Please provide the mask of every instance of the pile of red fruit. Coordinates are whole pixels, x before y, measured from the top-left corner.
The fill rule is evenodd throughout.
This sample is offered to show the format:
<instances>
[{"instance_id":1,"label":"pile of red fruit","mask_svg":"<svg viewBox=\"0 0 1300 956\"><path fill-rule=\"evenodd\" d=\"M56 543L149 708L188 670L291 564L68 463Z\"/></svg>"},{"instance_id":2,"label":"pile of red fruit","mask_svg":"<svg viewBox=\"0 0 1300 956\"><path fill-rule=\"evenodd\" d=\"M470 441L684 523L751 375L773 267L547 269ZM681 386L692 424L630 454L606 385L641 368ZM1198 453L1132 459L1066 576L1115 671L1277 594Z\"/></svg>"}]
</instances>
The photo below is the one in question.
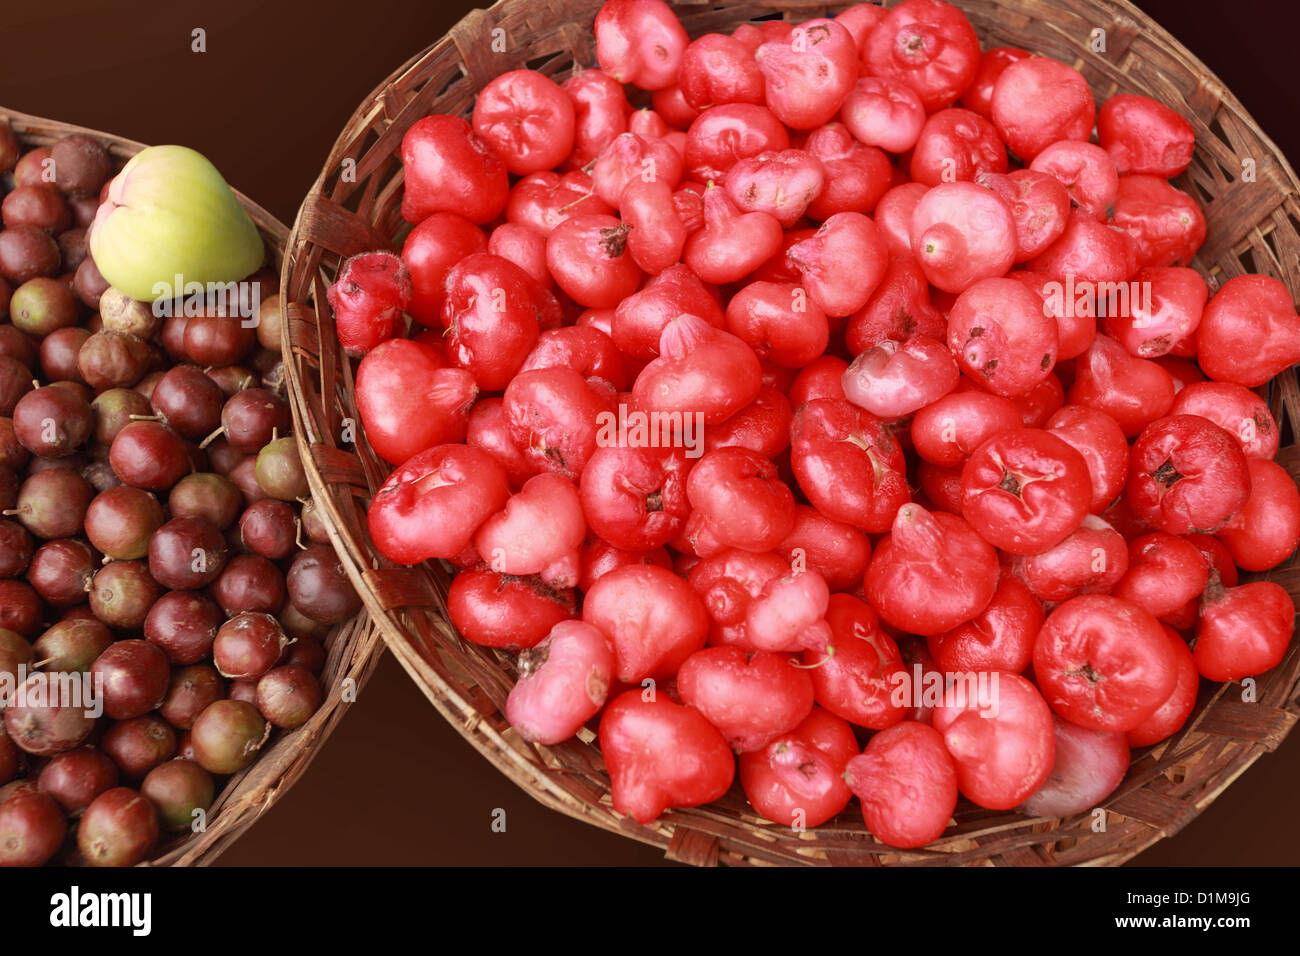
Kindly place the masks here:
<instances>
[{"instance_id":1,"label":"pile of red fruit","mask_svg":"<svg viewBox=\"0 0 1300 956\"><path fill-rule=\"evenodd\" d=\"M0 865L39 865L53 858L98 866L138 863L178 833L204 829L221 778L249 768L276 728L297 728L319 707L328 626L355 614L360 605L310 504L283 391L278 296L262 301L257 323L228 303L177 301L170 317L107 286L86 250L86 232L112 171L110 156L95 139L78 134L24 153L11 128L0 121L0 179L4 195L0 256L0 671ZM261 271L248 282L270 297L278 284L275 275Z\"/></svg>"},{"instance_id":2,"label":"pile of red fruit","mask_svg":"<svg viewBox=\"0 0 1300 956\"><path fill-rule=\"evenodd\" d=\"M1017 48L984 51L962 11L939 0L853 6L834 19L754 22L692 40L662 0L609 0L594 21L598 69L579 69L561 85L533 70L506 72L480 90L471 120L438 114L417 121L403 138L405 247L351 259L330 295L343 347L358 356L357 399L369 445L396 467L368 509L374 545L399 564L439 559L458 566L447 604L465 639L519 655L506 714L524 739L549 746L594 720L616 810L642 821L722 797L738 772L746 798L764 818L800 828L832 819L857 794L868 830L893 847L920 847L943 834L961 794L984 808L1058 817L1095 807L1121 782L1133 748L1164 741L1187 721L1202 679L1225 682L1263 673L1281 662L1293 633L1293 602L1278 584L1237 579L1282 563L1300 541L1300 493L1275 458L1279 429L1255 389L1300 359L1300 318L1283 283L1261 275L1232 277L1213 293L1191 263L1207 232L1197 201L1168 182L1190 164L1195 134L1183 116L1146 96L1116 95L1100 106L1077 69ZM408 338L403 313L425 328Z\"/></svg>"}]
</instances>

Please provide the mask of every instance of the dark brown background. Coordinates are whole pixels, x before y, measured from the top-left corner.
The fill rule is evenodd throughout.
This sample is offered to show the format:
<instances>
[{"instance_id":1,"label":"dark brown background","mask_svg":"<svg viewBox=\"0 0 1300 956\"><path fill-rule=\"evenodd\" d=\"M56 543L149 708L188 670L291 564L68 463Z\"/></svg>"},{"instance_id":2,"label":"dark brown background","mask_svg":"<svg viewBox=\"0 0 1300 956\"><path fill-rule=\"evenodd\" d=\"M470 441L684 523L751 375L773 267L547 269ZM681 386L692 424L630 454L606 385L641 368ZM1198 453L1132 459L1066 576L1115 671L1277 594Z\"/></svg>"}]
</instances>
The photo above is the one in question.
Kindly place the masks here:
<instances>
[{"instance_id":1,"label":"dark brown background","mask_svg":"<svg viewBox=\"0 0 1300 956\"><path fill-rule=\"evenodd\" d=\"M338 132L355 107L391 70L443 34L472 5L459 0L208 0L63 0L55 4L6 2L0 34L0 103L14 109L108 131L148 143L184 143L207 154L232 183L289 224ZM389 655L304 778L221 859L223 864L654 864L662 861L659 851L583 825L542 808L498 773L444 723ZM1300 113L1291 0L1147 0L1141 5L1216 71L1293 161L1300 157L1300 136L1293 122ZM1293 797L1300 786L1299 732L1275 754L1266 756L1181 834L1156 846L1139 859L1145 865L1300 863L1300 820ZM206 30L207 53L191 53L191 30ZM506 810L506 833L490 829L494 808Z\"/></svg>"}]
</instances>

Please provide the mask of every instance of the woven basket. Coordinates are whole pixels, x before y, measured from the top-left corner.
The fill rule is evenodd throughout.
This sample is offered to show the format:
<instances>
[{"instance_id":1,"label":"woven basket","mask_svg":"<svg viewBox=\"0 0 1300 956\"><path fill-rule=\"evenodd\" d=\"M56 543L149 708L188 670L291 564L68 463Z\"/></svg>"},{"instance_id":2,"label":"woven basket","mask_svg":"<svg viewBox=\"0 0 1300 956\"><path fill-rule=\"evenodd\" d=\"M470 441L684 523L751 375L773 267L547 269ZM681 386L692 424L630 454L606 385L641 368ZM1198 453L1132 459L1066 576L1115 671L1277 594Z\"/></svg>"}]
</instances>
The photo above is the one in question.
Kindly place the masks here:
<instances>
[{"instance_id":1,"label":"woven basket","mask_svg":"<svg viewBox=\"0 0 1300 956\"><path fill-rule=\"evenodd\" d=\"M292 731L278 733L273 743L250 768L228 779L208 812L206 830L162 843L157 857L145 865L164 866L209 865L286 792L305 771L347 709L343 684L347 680L350 700L373 672L383 648L374 622L364 611L333 629L326 638L327 659L321 678L325 701L305 725ZM19 113L0 107L0 121L8 121L25 147L48 146L72 132L88 135L106 146L118 167L146 146L140 143L85 128ZM276 266L282 263L287 231L272 215L239 193L235 193L259 230Z\"/></svg>"},{"instance_id":2,"label":"woven basket","mask_svg":"<svg viewBox=\"0 0 1300 956\"><path fill-rule=\"evenodd\" d=\"M878 844L865 829L855 802L835 821L801 834L763 820L750 808L738 786L714 805L668 812L651 825L637 825L612 811L608 776L590 730L558 747L529 746L510 729L502 710L515 673L511 657L461 640L444 612L449 575L441 566L398 567L380 557L368 536L361 507L390 471L359 436L355 444L344 441L344 426L357 423L352 364L340 352L324 293L344 256L391 246L401 229L402 168L395 155L405 130L429 112L469 115L477 90L503 71L528 66L561 81L576 64L594 65L593 21L601 0L503 0L487 10L474 10L437 43L399 68L363 102L340 135L291 232L282 283L288 303L288 373L300 439L310 442L308 475L314 496L324 503L333 541L390 648L440 712L491 762L539 801L576 818L665 849L668 858L698 864L1118 865L1185 826L1264 752L1276 748L1298 718L1299 641L1279 667L1257 679L1257 702L1244 704L1238 684L1205 688L1189 723L1169 741L1137 752L1123 785L1103 803L1108 811L1104 832L1094 832L1092 814L1055 821L987 811L962 801L944 837L923 850L901 852ZM1040 52L1080 68L1100 100L1117 92L1146 93L1186 113L1196 129L1197 148L1191 167L1177 183L1205 207L1209 235L1195 264L1213 285L1247 271L1278 276L1300 297L1300 215L1295 174L1277 149L1209 70L1148 17L1123 0L957 0L986 45L1016 45ZM795 22L839 11L845 6L786 0L760 0L732 5L673 3L688 33L727 32L746 19L782 16ZM1294 370L1288 370L1266 389L1273 412L1289 437L1300 407ZM1293 559L1267 576L1300 597L1300 570ZM1278 458L1293 475L1300 473L1300 450L1291 445ZM490 41L498 27L507 37L507 52L494 53ZM1254 160L1255 182L1242 181L1243 159ZM1096 37L1104 30L1104 52L1091 52Z\"/></svg>"}]
</instances>

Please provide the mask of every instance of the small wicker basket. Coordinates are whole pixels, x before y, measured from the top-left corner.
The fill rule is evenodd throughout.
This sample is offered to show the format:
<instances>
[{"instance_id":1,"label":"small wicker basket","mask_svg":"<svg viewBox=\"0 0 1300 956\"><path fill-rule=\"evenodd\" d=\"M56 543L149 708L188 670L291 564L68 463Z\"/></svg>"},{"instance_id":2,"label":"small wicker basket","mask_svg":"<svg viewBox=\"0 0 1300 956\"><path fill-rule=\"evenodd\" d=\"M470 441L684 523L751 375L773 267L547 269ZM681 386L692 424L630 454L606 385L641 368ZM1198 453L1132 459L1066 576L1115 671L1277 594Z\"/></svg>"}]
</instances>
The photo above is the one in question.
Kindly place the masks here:
<instances>
[{"instance_id":1,"label":"small wicker basket","mask_svg":"<svg viewBox=\"0 0 1300 956\"><path fill-rule=\"evenodd\" d=\"M1093 814L1054 821L983 810L963 800L945 836L922 850L901 852L877 843L865 829L855 803L834 821L803 834L762 820L737 787L714 805L668 812L651 825L637 825L612 811L608 778L591 732L553 748L527 745L511 730L502 710L515 673L511 657L463 641L449 622L444 605L449 576L441 566L399 567L381 558L368 536L362 507L390 470L360 436L348 442L357 420L352 365L339 349L324 293L344 256L390 246L404 225L399 214L403 180L396 152L406 129L429 112L469 115L477 90L504 71L528 66L561 80L577 65L595 64L592 24L602 0L502 0L487 10L473 10L443 38L399 68L362 103L340 134L291 231L282 277L288 311L286 365L313 495L324 504L332 539L387 644L439 711L495 766L544 804L605 829L665 848L668 858L695 864L1115 865L1184 827L1263 753L1277 747L1299 716L1300 642L1280 665L1256 680L1255 701L1246 703L1239 684L1206 687L1188 724L1169 741L1137 752L1123 784L1107 799L1105 829L1095 830ZM1020 45L1080 68L1100 100L1118 92L1147 94L1178 108L1196 127L1197 146L1192 165L1176 184L1204 205L1209 234L1195 264L1214 286L1245 271L1275 275L1300 297L1300 190L1293 169L1221 82L1162 28L1125 0L953 0L969 17L985 46ZM688 33L727 32L748 19L782 17L795 22L837 12L848 6L791 0L757 0L727 5L671 0ZM1269 405L1290 441L1300 402L1294 368L1267 386ZM1300 598L1300 570L1294 559L1266 575ZM1293 476L1300 473L1300 449L1291 444L1278 457Z\"/></svg>"},{"instance_id":2,"label":"small wicker basket","mask_svg":"<svg viewBox=\"0 0 1300 956\"><path fill-rule=\"evenodd\" d=\"M283 795L303 773L327 740L358 690L371 675L383 649L376 625L364 611L333 629L326 639L327 659L321 678L325 701L305 725L290 732L281 732L250 768L227 779L208 813L205 831L170 839L159 847L159 855L144 865L163 866L209 865ZM48 146L72 132L88 135L105 145L119 167L146 146L139 143L86 128L19 113L0 107L0 121L7 121L25 147ZM237 192L238 197L259 230L277 268L281 264L288 230L265 210ZM282 348L286 356L289 352L287 341Z\"/></svg>"}]
</instances>

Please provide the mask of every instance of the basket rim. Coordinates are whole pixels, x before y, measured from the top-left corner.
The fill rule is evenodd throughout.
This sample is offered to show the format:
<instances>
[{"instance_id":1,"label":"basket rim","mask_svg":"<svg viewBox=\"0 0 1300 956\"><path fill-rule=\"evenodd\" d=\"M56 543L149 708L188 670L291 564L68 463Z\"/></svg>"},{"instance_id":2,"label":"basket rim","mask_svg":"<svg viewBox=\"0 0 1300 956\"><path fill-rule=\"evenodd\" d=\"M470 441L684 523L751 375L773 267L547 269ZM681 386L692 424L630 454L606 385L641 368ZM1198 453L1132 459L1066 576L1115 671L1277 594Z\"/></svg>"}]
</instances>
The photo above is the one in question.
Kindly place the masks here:
<instances>
[{"instance_id":1,"label":"basket rim","mask_svg":"<svg viewBox=\"0 0 1300 956\"><path fill-rule=\"evenodd\" d=\"M137 866L209 866L287 792L316 757L350 705L338 691L343 681L352 680L358 691L370 677L385 648L373 618L363 609L357 615L330 628L327 636L329 657L320 678L324 695L321 707L299 728L278 733L273 744L248 769L227 777L216 792L213 806L220 809L208 818L205 830L184 836L170 834L158 842L161 852ZM22 142L52 140L78 132L105 144L112 156L124 160L147 148L147 144L92 128L30 114L0 105L0 121L7 122ZM232 186L231 190L259 229L272 260L283 262L290 230L266 209ZM288 349L287 331L282 328L282 349ZM332 664L336 671L333 681L325 682Z\"/></svg>"},{"instance_id":2,"label":"basket rim","mask_svg":"<svg viewBox=\"0 0 1300 956\"><path fill-rule=\"evenodd\" d=\"M364 574L376 564L373 549L360 562L351 557L354 541L330 520L329 535L344 560L345 567L387 645L438 712L484 757L539 803L571 817L669 851L671 859L674 831L688 825L671 809L647 827L616 820L607 802L579 806L555 793L535 760L526 758L489 721L483 720L460 686L444 679L413 649L414 638L403 631L369 585ZM1300 196L1300 178L1283 152L1212 69L1152 17L1128 0L1095 0L1142 28L1213 92L1220 107L1245 122L1279 168L1278 187L1290 196ZM282 269L282 288L289 289L292 270L309 242L302 237L305 216L313 199L325 196L325 183L341 159L344 135L359 128L368 118L381 113L385 92L455 45L452 29L399 66L363 99L343 126L293 221ZM1233 762L1234 773L1195 804L1195 818L1264 753L1273 750L1281 738L1272 742L1235 740L1245 752ZM1300 717L1300 649L1294 641L1287 656L1275 669L1289 671L1285 704L1278 707L1294 717ZM1121 864L1180 829L1151 826L1148 839L1119 853L1104 852L1073 865ZM850 6L846 2L817 6L792 2L785 7L786 18L794 22ZM490 7L470 11L456 26L471 18L486 18L520 0L497 0ZM314 494L326 485L315 462L308 456L307 474ZM710 7L707 0L666 0L672 6L686 12ZM1166 741L1171 744L1192 730L1188 725ZM884 8L895 7L900 0L883 0ZM295 395L295 417L302 396ZM808 863L827 863L810 857ZM1211 685L1221 692L1224 685ZM1019 823L1031 818L1017 817Z\"/></svg>"}]
</instances>

